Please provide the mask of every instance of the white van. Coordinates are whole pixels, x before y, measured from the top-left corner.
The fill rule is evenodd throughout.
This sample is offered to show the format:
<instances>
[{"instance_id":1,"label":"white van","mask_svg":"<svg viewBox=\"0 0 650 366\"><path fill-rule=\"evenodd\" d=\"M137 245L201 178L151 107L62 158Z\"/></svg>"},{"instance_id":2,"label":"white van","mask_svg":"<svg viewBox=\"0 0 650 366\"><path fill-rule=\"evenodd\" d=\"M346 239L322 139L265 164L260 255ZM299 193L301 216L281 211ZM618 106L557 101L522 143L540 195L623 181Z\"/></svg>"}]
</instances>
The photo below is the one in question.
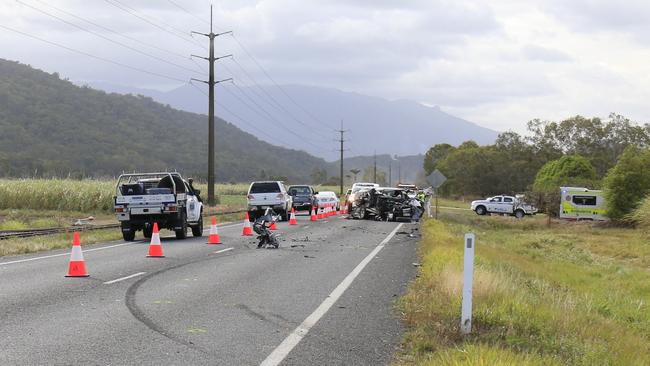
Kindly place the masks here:
<instances>
[{"instance_id":1,"label":"white van","mask_svg":"<svg viewBox=\"0 0 650 366\"><path fill-rule=\"evenodd\" d=\"M605 221L609 219L606 216L606 206L603 191L599 190L592 190L580 187L560 187L561 204L560 205L560 218L571 220L590 220Z\"/></svg>"}]
</instances>

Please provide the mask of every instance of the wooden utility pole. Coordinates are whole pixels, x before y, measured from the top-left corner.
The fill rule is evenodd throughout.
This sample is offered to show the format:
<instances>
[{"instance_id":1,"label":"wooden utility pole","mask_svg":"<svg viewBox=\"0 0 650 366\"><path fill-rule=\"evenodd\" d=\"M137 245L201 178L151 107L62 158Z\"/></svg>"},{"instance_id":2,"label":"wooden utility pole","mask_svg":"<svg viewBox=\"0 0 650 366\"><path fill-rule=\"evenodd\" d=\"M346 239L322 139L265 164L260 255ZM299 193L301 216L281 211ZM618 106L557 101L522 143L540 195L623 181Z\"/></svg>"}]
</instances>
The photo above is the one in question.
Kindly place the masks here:
<instances>
[{"instance_id":1,"label":"wooden utility pole","mask_svg":"<svg viewBox=\"0 0 650 366\"><path fill-rule=\"evenodd\" d=\"M219 36L230 33L231 31L220 33L213 33L212 26L212 5L210 8L210 33L191 32L197 34L205 36L209 38L209 56L205 57L193 55L191 56L206 59L209 63L209 77L208 81L191 78L191 80L202 82L207 84L209 88L208 99L209 97L208 116L208 198L208 205L215 205L216 201L214 188L215 182L215 137L214 114L214 86L219 83L232 80L232 78L216 81L214 78L214 62L220 59L233 56L229 55L214 58L214 39Z\"/></svg>"}]
</instances>

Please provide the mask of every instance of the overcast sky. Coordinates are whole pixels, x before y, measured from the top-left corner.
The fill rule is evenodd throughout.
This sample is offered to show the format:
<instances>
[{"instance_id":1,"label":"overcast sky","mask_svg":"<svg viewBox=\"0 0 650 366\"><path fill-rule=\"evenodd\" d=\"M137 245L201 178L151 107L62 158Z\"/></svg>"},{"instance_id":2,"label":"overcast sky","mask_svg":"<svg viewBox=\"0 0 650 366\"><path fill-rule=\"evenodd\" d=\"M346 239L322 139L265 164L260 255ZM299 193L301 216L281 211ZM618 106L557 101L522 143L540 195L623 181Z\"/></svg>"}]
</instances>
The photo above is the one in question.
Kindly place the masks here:
<instances>
[{"instance_id":1,"label":"overcast sky","mask_svg":"<svg viewBox=\"0 0 650 366\"><path fill-rule=\"evenodd\" d=\"M236 37L276 82L283 84L302 84L329 87L392 99L410 99L429 105L438 105L447 112L499 131L510 130L525 132L525 122L534 118L557 120L577 114L606 117L610 112L617 112L640 122L650 122L650 0L626 0L624 5L611 1L579 0L499 1L431 0L396 1L382 0L230 0L214 2L215 31L233 30ZM208 31L209 0L158 0L0 0L0 24L75 49L171 78L166 78L129 69L82 55L0 28L0 57L19 61L79 81L102 81L144 88L169 89L192 77L205 78L191 70L206 68L203 60L189 61L189 53L204 55L207 40L202 36L189 37L189 30ZM270 82L230 35L216 38L217 55L230 53L257 82L265 84ZM223 59L217 66L217 78L234 76L242 85L250 82L242 70L231 60ZM44 11L96 33L92 34L33 9ZM128 49L100 36L128 45ZM144 55L136 50L152 55L169 63Z\"/></svg>"}]
</instances>

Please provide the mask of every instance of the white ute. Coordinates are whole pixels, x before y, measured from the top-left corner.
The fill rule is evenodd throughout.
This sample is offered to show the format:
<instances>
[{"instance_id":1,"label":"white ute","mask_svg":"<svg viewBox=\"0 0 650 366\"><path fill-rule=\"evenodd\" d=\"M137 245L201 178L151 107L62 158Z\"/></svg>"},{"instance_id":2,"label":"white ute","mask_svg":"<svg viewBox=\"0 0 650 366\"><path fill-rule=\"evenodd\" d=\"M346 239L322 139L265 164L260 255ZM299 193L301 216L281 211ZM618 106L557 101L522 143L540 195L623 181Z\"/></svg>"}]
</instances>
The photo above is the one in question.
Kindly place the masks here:
<instances>
[{"instance_id":1,"label":"white ute","mask_svg":"<svg viewBox=\"0 0 650 366\"><path fill-rule=\"evenodd\" d=\"M173 230L178 239L185 239L187 234L187 227L191 228L193 236L202 236L203 228L203 206L199 195L200 191L192 187L192 180L185 181L178 172L161 172L159 173L145 173L123 174L118 178L114 200L114 207L117 218L121 225L121 230L125 241L133 241L137 230L142 230L145 238L150 238L152 234L153 224L157 223L159 228Z\"/></svg>"},{"instance_id":2,"label":"white ute","mask_svg":"<svg viewBox=\"0 0 650 366\"><path fill-rule=\"evenodd\" d=\"M481 200L471 201L471 210L474 211L479 215L485 215L490 213L505 214L513 216L517 218L522 218L526 215L532 215L537 213L537 209L531 205L523 202L523 196L512 196L500 195Z\"/></svg>"}]
</instances>

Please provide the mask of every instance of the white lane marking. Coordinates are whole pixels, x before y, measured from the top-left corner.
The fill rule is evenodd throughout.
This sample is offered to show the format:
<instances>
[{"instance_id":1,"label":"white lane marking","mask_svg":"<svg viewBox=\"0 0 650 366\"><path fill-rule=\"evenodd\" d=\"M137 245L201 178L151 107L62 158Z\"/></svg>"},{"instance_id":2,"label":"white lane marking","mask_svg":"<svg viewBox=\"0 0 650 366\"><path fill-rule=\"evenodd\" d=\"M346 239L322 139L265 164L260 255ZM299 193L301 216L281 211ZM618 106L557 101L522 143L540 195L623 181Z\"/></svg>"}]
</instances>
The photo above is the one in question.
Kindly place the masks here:
<instances>
[{"instance_id":1,"label":"white lane marking","mask_svg":"<svg viewBox=\"0 0 650 366\"><path fill-rule=\"evenodd\" d=\"M63 256L69 256L71 253L63 253L59 254L51 255L24 259L6 262L0 262L0 266L5 265L32 261L46 259ZM97 248L89 249L83 249L83 252L89 252L107 249L124 246L134 244L137 242L126 242L124 243Z\"/></svg>"},{"instance_id":2,"label":"white lane marking","mask_svg":"<svg viewBox=\"0 0 650 366\"><path fill-rule=\"evenodd\" d=\"M279 365L299 342L306 336L309 331L329 309L333 306L364 268L393 237L403 224L400 223L377 247L357 265L354 269L329 295L318 307L315 311L311 314L288 336L283 341L259 366L274 366Z\"/></svg>"},{"instance_id":3,"label":"white lane marking","mask_svg":"<svg viewBox=\"0 0 650 366\"><path fill-rule=\"evenodd\" d=\"M63 256L69 256L71 253L60 253L62 254L57 254L30 258L24 259L5 262L0 262L0 266L19 263L27 262L58 257ZM138 242L122 242L124 243L97 248L87 249L83 249L83 253L107 249L129 245L137 243ZM231 224L223 226L219 226L219 228L228 228L237 226L240 224ZM209 230L207 228L204 232Z\"/></svg>"},{"instance_id":4,"label":"white lane marking","mask_svg":"<svg viewBox=\"0 0 650 366\"><path fill-rule=\"evenodd\" d=\"M231 247L229 248L228 248L212 252L215 254L217 254L229 251L235 249Z\"/></svg>"},{"instance_id":5,"label":"white lane marking","mask_svg":"<svg viewBox=\"0 0 650 366\"><path fill-rule=\"evenodd\" d=\"M125 280L139 276L144 274L147 272L140 272L127 276L113 280L105 282L103 283L107 285L110 284L111 284Z\"/></svg>"}]
</instances>

